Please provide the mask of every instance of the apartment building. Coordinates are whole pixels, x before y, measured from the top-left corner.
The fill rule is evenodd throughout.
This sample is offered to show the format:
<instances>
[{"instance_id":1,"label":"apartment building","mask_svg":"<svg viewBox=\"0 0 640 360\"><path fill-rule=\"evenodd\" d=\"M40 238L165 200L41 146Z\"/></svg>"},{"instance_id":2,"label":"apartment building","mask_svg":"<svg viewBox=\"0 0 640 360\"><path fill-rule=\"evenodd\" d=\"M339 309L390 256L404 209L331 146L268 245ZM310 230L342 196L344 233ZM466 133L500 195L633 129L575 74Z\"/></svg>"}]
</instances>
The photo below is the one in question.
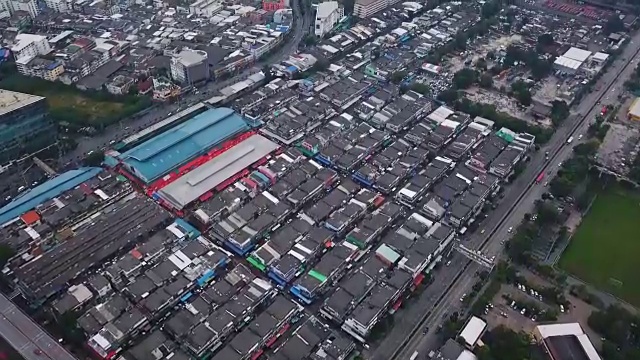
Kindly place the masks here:
<instances>
[{"instance_id":1,"label":"apartment building","mask_svg":"<svg viewBox=\"0 0 640 360\"><path fill-rule=\"evenodd\" d=\"M191 85L198 82L207 80L210 78L210 74L208 60L208 56L206 51L185 49L176 54L173 55L171 59L171 76L174 81L183 84Z\"/></svg>"},{"instance_id":2,"label":"apartment building","mask_svg":"<svg viewBox=\"0 0 640 360\"><path fill-rule=\"evenodd\" d=\"M56 141L55 126L48 114L46 99L42 97L0 89L0 164L4 164L25 154L34 152L52 144Z\"/></svg>"},{"instance_id":3,"label":"apartment building","mask_svg":"<svg viewBox=\"0 0 640 360\"><path fill-rule=\"evenodd\" d=\"M37 77L50 81L56 81L64 71L64 67L62 63L58 61L46 59L39 57L23 57L23 58L16 60L16 66L19 73L26 76Z\"/></svg>"},{"instance_id":4,"label":"apartment building","mask_svg":"<svg viewBox=\"0 0 640 360\"><path fill-rule=\"evenodd\" d=\"M14 12L17 11L23 11L28 12L31 18L35 18L41 13L40 9L36 0L11 0L11 6Z\"/></svg>"},{"instance_id":5,"label":"apartment building","mask_svg":"<svg viewBox=\"0 0 640 360\"><path fill-rule=\"evenodd\" d=\"M389 2L388 0L356 0L354 6L354 13L353 11L354 16L361 18L367 18L378 12L382 10L388 6Z\"/></svg>"},{"instance_id":6,"label":"apartment building","mask_svg":"<svg viewBox=\"0 0 640 360\"><path fill-rule=\"evenodd\" d=\"M337 1L328 1L319 4L317 8L314 31L316 36L323 37L332 30L344 15L344 10Z\"/></svg>"},{"instance_id":7,"label":"apartment building","mask_svg":"<svg viewBox=\"0 0 640 360\"><path fill-rule=\"evenodd\" d=\"M70 11L71 9L69 5L68 4L67 0L45 0L44 2L48 8L56 12L65 13Z\"/></svg>"},{"instance_id":8,"label":"apartment building","mask_svg":"<svg viewBox=\"0 0 640 360\"><path fill-rule=\"evenodd\" d=\"M12 51L16 60L35 57L39 55L44 55L50 53L52 50L46 37L41 35L29 34L24 33L16 35L14 40L14 44L11 48Z\"/></svg>"}]
</instances>

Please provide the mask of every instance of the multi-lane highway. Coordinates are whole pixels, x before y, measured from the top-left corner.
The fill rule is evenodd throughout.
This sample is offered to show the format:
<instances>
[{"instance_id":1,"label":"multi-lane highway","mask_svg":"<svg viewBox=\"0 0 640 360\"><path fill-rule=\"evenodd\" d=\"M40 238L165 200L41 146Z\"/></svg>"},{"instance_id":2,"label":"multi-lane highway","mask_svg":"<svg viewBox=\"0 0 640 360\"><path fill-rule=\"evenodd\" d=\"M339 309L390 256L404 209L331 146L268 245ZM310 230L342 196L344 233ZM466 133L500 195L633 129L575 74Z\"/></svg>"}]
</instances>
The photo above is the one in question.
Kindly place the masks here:
<instances>
[{"instance_id":1,"label":"multi-lane highway","mask_svg":"<svg viewBox=\"0 0 640 360\"><path fill-rule=\"evenodd\" d=\"M533 156L524 172L509 188L505 197L500 205L479 227L485 230L485 235L475 234L464 244L469 248L481 250L488 257L500 254L503 246L501 242L509 237L509 228L516 228L523 218L525 213L532 211L535 202L547 189L541 184L534 184L533 179L543 170L548 178L553 177L558 169L558 165L571 156L573 143L570 147L566 142L569 137L585 133L589 125L600 111L599 102L606 104L623 91L623 83L632 74L638 59L638 52L640 48L640 34L635 34L623 53L611 66L598 82L599 90L588 94L576 108L573 115L558 129L549 143ZM471 291L478 266L457 255L452 261L451 267L445 268L435 275L438 288L448 289L443 296L436 298L431 294L423 294L418 301L423 318L409 335L406 327L398 334L404 334L404 341L398 342L398 335L390 334L376 353L375 359L408 359L418 350L418 359L425 359L428 352L437 346L435 332L443 317L460 308L460 296ZM544 155L545 150L550 152L550 159L546 161ZM456 279L453 283L446 281L452 278Z\"/></svg>"},{"instance_id":2,"label":"multi-lane highway","mask_svg":"<svg viewBox=\"0 0 640 360\"><path fill-rule=\"evenodd\" d=\"M75 360L77 359L49 335L5 296L0 294L0 336L6 340L25 360Z\"/></svg>"}]
</instances>

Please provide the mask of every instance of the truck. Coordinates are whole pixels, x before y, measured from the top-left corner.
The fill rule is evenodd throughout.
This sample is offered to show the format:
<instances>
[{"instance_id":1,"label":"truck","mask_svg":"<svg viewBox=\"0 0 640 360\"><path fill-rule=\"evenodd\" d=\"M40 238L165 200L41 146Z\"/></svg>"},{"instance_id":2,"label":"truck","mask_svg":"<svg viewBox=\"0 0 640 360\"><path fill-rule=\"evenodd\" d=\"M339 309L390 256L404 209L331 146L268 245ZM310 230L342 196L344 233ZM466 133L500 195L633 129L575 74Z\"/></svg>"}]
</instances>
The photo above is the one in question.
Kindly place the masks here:
<instances>
[{"instance_id":1,"label":"truck","mask_svg":"<svg viewBox=\"0 0 640 360\"><path fill-rule=\"evenodd\" d=\"M542 172L537 176L536 180L535 180L537 184L541 183L544 178L544 172Z\"/></svg>"}]
</instances>

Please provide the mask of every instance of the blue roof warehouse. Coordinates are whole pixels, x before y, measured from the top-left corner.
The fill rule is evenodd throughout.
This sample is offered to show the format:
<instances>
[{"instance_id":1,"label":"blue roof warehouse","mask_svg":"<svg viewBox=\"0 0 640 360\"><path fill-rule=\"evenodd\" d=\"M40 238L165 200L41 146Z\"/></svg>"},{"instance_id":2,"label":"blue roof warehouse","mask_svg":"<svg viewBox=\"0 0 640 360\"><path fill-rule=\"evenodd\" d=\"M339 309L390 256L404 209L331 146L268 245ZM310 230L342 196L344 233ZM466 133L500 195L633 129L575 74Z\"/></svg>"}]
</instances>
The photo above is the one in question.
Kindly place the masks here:
<instances>
[{"instance_id":1,"label":"blue roof warehouse","mask_svg":"<svg viewBox=\"0 0 640 360\"><path fill-rule=\"evenodd\" d=\"M205 153L209 150L234 136L250 129L246 121L231 109L227 108L218 108L205 111L182 124L159 135L117 156L127 170L148 185L189 161Z\"/></svg>"},{"instance_id":2,"label":"blue roof warehouse","mask_svg":"<svg viewBox=\"0 0 640 360\"><path fill-rule=\"evenodd\" d=\"M40 204L57 196L64 192L77 186L100 173L103 169L91 167L92 168L82 168L69 171L62 174L26 192L21 196L15 199L10 203L0 209L0 226L16 218Z\"/></svg>"}]
</instances>

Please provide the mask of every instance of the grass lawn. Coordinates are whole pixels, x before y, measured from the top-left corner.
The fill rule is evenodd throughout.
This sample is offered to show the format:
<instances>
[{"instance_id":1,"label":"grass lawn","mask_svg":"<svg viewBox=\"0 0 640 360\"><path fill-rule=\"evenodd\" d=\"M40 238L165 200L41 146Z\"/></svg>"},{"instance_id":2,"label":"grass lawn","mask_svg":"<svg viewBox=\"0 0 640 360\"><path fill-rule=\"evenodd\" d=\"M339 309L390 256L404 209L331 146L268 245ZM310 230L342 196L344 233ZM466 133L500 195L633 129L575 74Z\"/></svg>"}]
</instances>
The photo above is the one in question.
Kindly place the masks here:
<instances>
[{"instance_id":1,"label":"grass lawn","mask_svg":"<svg viewBox=\"0 0 640 360\"><path fill-rule=\"evenodd\" d=\"M637 274L640 254L640 194L617 187L613 187L605 191L602 191L572 238L571 242L561 257L559 265L563 269L590 283L603 290L611 293L636 306L640 306L640 278Z\"/></svg>"},{"instance_id":2,"label":"grass lawn","mask_svg":"<svg viewBox=\"0 0 640 360\"><path fill-rule=\"evenodd\" d=\"M99 128L119 121L151 105L151 100L146 97L140 97L132 95L115 96L103 91L96 92L90 91L85 92L78 89L73 85L68 86L58 82L50 82L42 79L26 77L17 73L15 67L8 67L7 63L0 64L0 88L46 97L52 118L58 122L66 122L77 128L88 126Z\"/></svg>"},{"instance_id":3,"label":"grass lawn","mask_svg":"<svg viewBox=\"0 0 640 360\"><path fill-rule=\"evenodd\" d=\"M59 110L72 109L80 115L87 119L89 123L96 123L105 117L117 117L123 110L125 103L109 101L101 101L96 99L92 99L81 94L67 93L50 93L46 91L42 91L39 95L46 97L50 108L54 111Z\"/></svg>"}]
</instances>

